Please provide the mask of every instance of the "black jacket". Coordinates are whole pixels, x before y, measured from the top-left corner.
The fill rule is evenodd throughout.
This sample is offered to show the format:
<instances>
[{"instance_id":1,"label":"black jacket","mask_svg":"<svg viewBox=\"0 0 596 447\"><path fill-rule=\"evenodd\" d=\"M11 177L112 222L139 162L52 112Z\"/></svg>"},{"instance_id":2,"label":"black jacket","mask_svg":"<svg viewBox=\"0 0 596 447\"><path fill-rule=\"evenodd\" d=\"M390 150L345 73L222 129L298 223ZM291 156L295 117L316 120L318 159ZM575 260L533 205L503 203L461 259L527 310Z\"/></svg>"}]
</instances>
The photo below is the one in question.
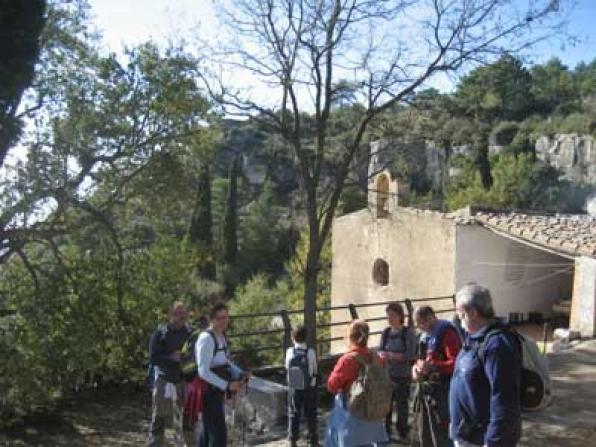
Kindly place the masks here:
<instances>
[{"instance_id":1,"label":"black jacket","mask_svg":"<svg viewBox=\"0 0 596 447\"><path fill-rule=\"evenodd\" d=\"M180 350L192 332L189 326L185 326L180 329L176 329L172 324L167 324L159 327L153 334L151 338L149 350L150 356L150 361L156 368L159 375L169 382L178 383L182 380L181 373L180 362L173 359L172 355L175 351Z\"/></svg>"}]
</instances>

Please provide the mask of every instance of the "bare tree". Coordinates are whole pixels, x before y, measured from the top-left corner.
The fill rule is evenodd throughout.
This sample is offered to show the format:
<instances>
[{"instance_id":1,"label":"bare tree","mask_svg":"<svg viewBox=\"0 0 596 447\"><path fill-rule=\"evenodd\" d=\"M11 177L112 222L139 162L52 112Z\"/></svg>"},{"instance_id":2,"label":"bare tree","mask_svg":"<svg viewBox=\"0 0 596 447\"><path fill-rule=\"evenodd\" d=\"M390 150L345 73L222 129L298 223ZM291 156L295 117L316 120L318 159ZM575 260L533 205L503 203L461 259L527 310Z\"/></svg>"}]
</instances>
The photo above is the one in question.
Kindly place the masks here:
<instances>
[{"instance_id":1,"label":"bare tree","mask_svg":"<svg viewBox=\"0 0 596 447\"><path fill-rule=\"evenodd\" d=\"M232 9L220 8L228 44L216 54L223 74L244 72L269 92L266 99L258 101L251 98L249 89L233 90L225 87L225 80L220 77L217 85L210 78L207 82L212 94L218 98L228 114L250 115L266 122L280 135L292 150L299 168L308 219L309 247L304 272L304 316L309 335L309 345L316 341L316 290L321 248L329 235L342 190L371 120L409 97L436 74L454 72L471 64L485 63L504 53L518 53L553 35L563 24L559 1L553 0L234 0ZM332 112L339 97L344 108L347 101L359 109L358 122L341 138L333 138L330 127ZM346 95L346 86L350 86L350 95Z\"/></svg>"}]
</instances>

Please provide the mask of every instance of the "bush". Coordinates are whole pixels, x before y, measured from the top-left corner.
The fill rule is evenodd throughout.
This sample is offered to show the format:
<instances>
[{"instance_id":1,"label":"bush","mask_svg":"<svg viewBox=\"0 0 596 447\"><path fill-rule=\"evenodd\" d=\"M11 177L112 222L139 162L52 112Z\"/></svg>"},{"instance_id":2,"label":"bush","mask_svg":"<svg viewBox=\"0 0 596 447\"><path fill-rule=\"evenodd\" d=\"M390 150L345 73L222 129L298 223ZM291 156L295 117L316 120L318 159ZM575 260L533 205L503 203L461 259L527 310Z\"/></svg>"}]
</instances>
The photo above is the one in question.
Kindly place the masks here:
<instances>
[{"instance_id":1,"label":"bush","mask_svg":"<svg viewBox=\"0 0 596 447\"><path fill-rule=\"evenodd\" d=\"M0 278L6 291L4 305L15 312L13 316L4 318L1 323L0 352L2 359L11 359L0 363L0 421L8 423L37 408L51 406L58 398L83 388L100 386L105 383L139 381L144 378L148 356L147 350L150 333L165 319L168 307L175 300L186 299L196 308L201 309L212 290L188 285L195 263L195 253L179 240L158 241L147 249L127 252L121 269L116 269L117 261L108 241L104 241L91 252L82 250L66 241L62 244L61 251L68 264L57 263L50 255L39 249L34 252L44 272L33 279L21 261L15 258L0 270Z\"/></svg>"},{"instance_id":2,"label":"bush","mask_svg":"<svg viewBox=\"0 0 596 447\"><path fill-rule=\"evenodd\" d=\"M562 206L561 199L568 186L559 180L559 174L556 169L533 160L532 154L521 154L517 157L510 154L502 154L492 160L491 167L494 183L489 191L483 190L479 177L470 163L466 164L457 178L450 180L446 194L446 204L449 210L455 210L468 205L480 205L489 207L505 209L556 210Z\"/></svg>"},{"instance_id":3,"label":"bush","mask_svg":"<svg viewBox=\"0 0 596 447\"><path fill-rule=\"evenodd\" d=\"M246 366L279 365L283 363L283 322L280 316L270 316L243 318L235 318L234 315L279 312L288 308L287 291L269 285L268 277L258 273L244 285L239 287L233 300L229 301L233 325L231 329L231 334L239 334L258 331L271 330L279 330L280 332L269 334L238 337L232 337L230 342L235 359L240 365Z\"/></svg>"}]
</instances>

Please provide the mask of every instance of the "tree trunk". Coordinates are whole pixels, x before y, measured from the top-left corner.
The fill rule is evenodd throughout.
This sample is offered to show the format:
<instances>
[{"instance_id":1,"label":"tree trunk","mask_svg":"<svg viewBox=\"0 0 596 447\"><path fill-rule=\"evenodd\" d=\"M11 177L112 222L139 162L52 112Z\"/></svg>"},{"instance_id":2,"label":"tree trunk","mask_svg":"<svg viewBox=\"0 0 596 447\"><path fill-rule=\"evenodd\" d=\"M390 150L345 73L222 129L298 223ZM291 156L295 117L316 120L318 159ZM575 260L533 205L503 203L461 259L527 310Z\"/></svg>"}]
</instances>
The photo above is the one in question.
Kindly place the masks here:
<instances>
[{"instance_id":1,"label":"tree trunk","mask_svg":"<svg viewBox=\"0 0 596 447\"><path fill-rule=\"evenodd\" d=\"M7 44L3 41L0 51L0 59L2 63L2 69L0 75L0 128L0 167L2 166L10 148L18 139L23 123L16 115L24 93L33 80L35 65L39 59L40 49L40 36L46 21L45 13L48 3L44 0L2 2L0 18L0 27Z\"/></svg>"},{"instance_id":2,"label":"tree trunk","mask_svg":"<svg viewBox=\"0 0 596 447\"><path fill-rule=\"evenodd\" d=\"M316 316L317 302L317 296L318 266L321 248L317 247L309 246L306 266L304 274L304 322L307 332L307 342L308 346L316 350L317 346L317 320Z\"/></svg>"},{"instance_id":3,"label":"tree trunk","mask_svg":"<svg viewBox=\"0 0 596 447\"><path fill-rule=\"evenodd\" d=\"M319 222L317 218L316 203L313 199L314 195L308 197L311 206L308 207L309 227L309 242L304 277L304 323L307 330L307 342L308 346L316 350L317 346L317 320L316 316L317 302L319 263L323 244L320 238L319 227Z\"/></svg>"},{"instance_id":4,"label":"tree trunk","mask_svg":"<svg viewBox=\"0 0 596 447\"><path fill-rule=\"evenodd\" d=\"M476 141L476 156L475 163L480 175L483 188L487 191L492 187L493 181L490 165L488 153L488 144L486 138L478 138Z\"/></svg>"}]
</instances>

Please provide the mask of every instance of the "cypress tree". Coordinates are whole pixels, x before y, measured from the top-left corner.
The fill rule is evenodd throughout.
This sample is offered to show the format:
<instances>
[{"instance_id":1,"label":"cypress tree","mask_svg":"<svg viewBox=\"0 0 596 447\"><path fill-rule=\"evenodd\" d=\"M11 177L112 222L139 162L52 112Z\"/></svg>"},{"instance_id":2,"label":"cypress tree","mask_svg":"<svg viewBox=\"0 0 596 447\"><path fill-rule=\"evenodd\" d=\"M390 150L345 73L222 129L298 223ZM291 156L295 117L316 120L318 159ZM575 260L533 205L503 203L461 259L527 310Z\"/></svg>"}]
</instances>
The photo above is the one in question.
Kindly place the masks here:
<instances>
[{"instance_id":1,"label":"cypress tree","mask_svg":"<svg viewBox=\"0 0 596 447\"><path fill-rule=\"evenodd\" d=\"M197 195L194 209L188 233L189 241L200 250L203 255L200 260L197 266L197 272L200 277L214 281L216 278L216 267L213 246L212 216L211 209L211 180L210 171L208 165L204 164L199 171Z\"/></svg>"},{"instance_id":2,"label":"cypress tree","mask_svg":"<svg viewBox=\"0 0 596 447\"><path fill-rule=\"evenodd\" d=\"M231 266L235 264L237 258L238 248L237 232L238 222L238 199L237 180L239 173L239 158L237 155L233 160L229 170L228 183L228 189L226 201L226 206L223 227L223 262Z\"/></svg>"}]
</instances>

